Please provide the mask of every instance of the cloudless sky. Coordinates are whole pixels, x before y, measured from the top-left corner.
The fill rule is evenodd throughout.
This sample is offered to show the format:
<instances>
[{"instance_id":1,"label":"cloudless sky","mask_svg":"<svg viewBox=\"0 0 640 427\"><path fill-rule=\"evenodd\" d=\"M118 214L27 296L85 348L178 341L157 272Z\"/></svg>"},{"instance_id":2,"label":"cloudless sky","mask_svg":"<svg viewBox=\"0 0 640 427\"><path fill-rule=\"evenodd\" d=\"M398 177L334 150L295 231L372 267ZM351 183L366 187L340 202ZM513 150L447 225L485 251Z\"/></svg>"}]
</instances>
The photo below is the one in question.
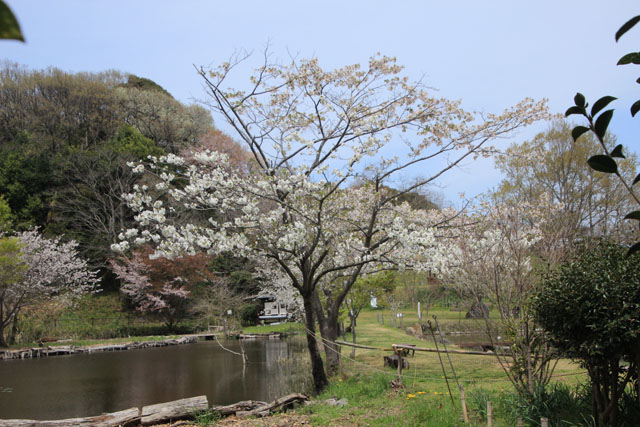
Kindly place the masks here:
<instances>
[{"instance_id":1,"label":"cloudless sky","mask_svg":"<svg viewBox=\"0 0 640 427\"><path fill-rule=\"evenodd\" d=\"M189 103L207 97L193 66L217 65L242 48L260 53L268 43L276 56L286 60L291 53L301 57L316 56L324 67L331 68L354 63L364 63L377 52L396 58L410 76L438 89L440 96L462 100L464 108L487 112L500 112L525 97L547 98L552 113L562 113L570 106L576 91L582 92L591 103L604 94L619 97L610 129L629 150L640 154L640 117L631 119L628 108L640 95L640 85L633 83L640 75L640 66L616 67L616 61L625 53L640 50L640 26L627 34L616 44L613 35L623 23L640 12L640 2L628 0L554 0L523 1L509 0L390 1L360 0L286 1L104 0L5 0L20 22L27 43L4 41L0 44L0 59L14 61L34 69L52 66L70 72L116 69L154 80L182 102ZM496 186L501 178L491 161L469 162L440 180L440 192L454 204L460 191L472 196ZM540 124L515 135L502 144L527 140L546 128L546 124ZM233 84L242 89L246 80L237 79ZM222 120L214 116L217 126L225 130Z\"/></svg>"}]
</instances>

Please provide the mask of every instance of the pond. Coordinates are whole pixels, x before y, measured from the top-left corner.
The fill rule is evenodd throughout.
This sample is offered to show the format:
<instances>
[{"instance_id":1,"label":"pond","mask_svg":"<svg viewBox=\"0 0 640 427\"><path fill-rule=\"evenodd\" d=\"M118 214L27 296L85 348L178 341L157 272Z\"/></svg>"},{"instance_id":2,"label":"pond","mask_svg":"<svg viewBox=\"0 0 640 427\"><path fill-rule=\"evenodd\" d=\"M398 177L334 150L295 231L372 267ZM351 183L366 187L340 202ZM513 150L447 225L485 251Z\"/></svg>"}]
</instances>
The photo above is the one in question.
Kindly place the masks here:
<instances>
[{"instance_id":1,"label":"pond","mask_svg":"<svg viewBox=\"0 0 640 427\"><path fill-rule=\"evenodd\" d=\"M223 346L240 353L240 344L244 346L248 362L243 370L242 357L223 350L216 341L204 341L200 343L157 348L64 356L36 359L0 361L0 419L58 419L89 416L206 394L210 404L229 404L244 400L256 400L269 401L294 391L303 392L309 381L306 345L298 336L285 339L265 339L250 341L224 341Z\"/></svg>"}]
</instances>

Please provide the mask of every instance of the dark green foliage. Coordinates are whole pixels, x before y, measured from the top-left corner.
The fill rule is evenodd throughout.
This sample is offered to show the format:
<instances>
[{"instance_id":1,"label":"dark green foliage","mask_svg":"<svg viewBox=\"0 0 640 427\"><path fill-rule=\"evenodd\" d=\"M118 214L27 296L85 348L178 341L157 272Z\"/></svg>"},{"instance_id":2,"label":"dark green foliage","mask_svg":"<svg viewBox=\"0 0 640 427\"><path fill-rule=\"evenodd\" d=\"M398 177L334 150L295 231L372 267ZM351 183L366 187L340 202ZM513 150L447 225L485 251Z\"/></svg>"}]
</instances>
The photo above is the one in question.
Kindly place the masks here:
<instances>
[{"instance_id":1,"label":"dark green foliage","mask_svg":"<svg viewBox=\"0 0 640 427\"><path fill-rule=\"evenodd\" d=\"M621 144L619 144L612 150L611 155L612 157L623 158L623 159L626 158L623 153L622 151L623 147Z\"/></svg>"},{"instance_id":2,"label":"dark green foliage","mask_svg":"<svg viewBox=\"0 0 640 427\"><path fill-rule=\"evenodd\" d=\"M35 226L45 226L49 207L50 198L52 166L51 157L47 150L42 148L33 140L28 132L21 132L14 141L0 146L0 191L9 205L14 216L14 225L17 230L21 230Z\"/></svg>"},{"instance_id":3,"label":"dark green foliage","mask_svg":"<svg viewBox=\"0 0 640 427\"><path fill-rule=\"evenodd\" d=\"M237 292L244 293L248 295L255 294L258 290L258 281L256 280L251 272L244 270L236 270L238 271L233 271L229 274L228 278L229 286Z\"/></svg>"},{"instance_id":4,"label":"dark green foliage","mask_svg":"<svg viewBox=\"0 0 640 427\"><path fill-rule=\"evenodd\" d=\"M636 340L640 335L640 260L637 256L624 258L626 248L614 244L601 242L592 248L585 248L571 261L561 266L559 270L546 277L540 291L534 298L536 314L543 327L549 332L553 344L567 356L585 361L603 362L614 356L631 354Z\"/></svg>"},{"instance_id":5,"label":"dark green foliage","mask_svg":"<svg viewBox=\"0 0 640 427\"><path fill-rule=\"evenodd\" d=\"M591 167L593 169L600 172L609 173L617 173L617 164L611 156L603 155L596 155L589 158L587 162Z\"/></svg>"},{"instance_id":6,"label":"dark green foliage","mask_svg":"<svg viewBox=\"0 0 640 427\"><path fill-rule=\"evenodd\" d=\"M630 112L633 118L634 117L640 109L640 100L637 100L630 108Z\"/></svg>"},{"instance_id":7,"label":"dark green foliage","mask_svg":"<svg viewBox=\"0 0 640 427\"><path fill-rule=\"evenodd\" d=\"M239 315L242 326L249 326L256 325L259 319L258 318L259 314L263 307L261 303L257 302L254 302L243 305L239 310Z\"/></svg>"},{"instance_id":8,"label":"dark green foliage","mask_svg":"<svg viewBox=\"0 0 640 427\"><path fill-rule=\"evenodd\" d=\"M137 159L143 160L147 158L147 156L160 156L165 154L164 150L156 146L152 139L143 136L137 129L127 124L123 124L118 130L116 134L111 141L111 146L114 152L121 154L125 156L130 156Z\"/></svg>"},{"instance_id":9,"label":"dark green foliage","mask_svg":"<svg viewBox=\"0 0 640 427\"><path fill-rule=\"evenodd\" d=\"M498 402L499 408L511 418L512 426L516 424L517 419L521 418L526 425L533 426L539 426L541 417L548 418L550 426L577 425L584 425L585 420L590 420L591 404L590 387L579 386L575 389L563 383L556 383L546 388L538 388L533 394L524 396L516 393L506 393L501 395Z\"/></svg>"},{"instance_id":10,"label":"dark green foliage","mask_svg":"<svg viewBox=\"0 0 640 427\"><path fill-rule=\"evenodd\" d=\"M604 96L594 103L591 110L591 115L594 116L604 108L611 102L617 99L617 98L610 96Z\"/></svg>"},{"instance_id":11,"label":"dark green foliage","mask_svg":"<svg viewBox=\"0 0 640 427\"><path fill-rule=\"evenodd\" d=\"M625 158L622 152L622 146L618 145L611 152L605 143L605 138L614 110L610 109L600 113L600 111L617 98L610 96L604 96L595 102L589 115L586 109L588 105L585 98L581 93L577 93L574 98L574 106L569 107L565 113L566 117L576 114L585 117L589 126L576 126L572 133L574 141L587 131L593 132L605 153L590 157L587 162L591 168L600 172L617 175L635 202L640 206L640 198L634 191L632 187L638 180L639 174L630 186L620 173L619 169L614 157ZM632 18L619 28L615 36L616 42L628 31L634 27L640 20L640 15ZM640 52L633 52L625 55L618 61L617 65L635 64L640 66ZM633 118L640 109L640 99L631 106L630 111ZM631 255L640 249L640 245L634 244L629 250L627 255ZM635 81L640 83L640 78Z\"/></svg>"},{"instance_id":12,"label":"dark green foliage","mask_svg":"<svg viewBox=\"0 0 640 427\"><path fill-rule=\"evenodd\" d=\"M85 149L70 147L59 151L55 157L56 167L50 178L55 186L49 216L48 230L53 233L65 235L78 241L84 256L88 258L94 267L105 267L107 259L113 256L109 247L121 231L133 222L133 213L127 207L121 195L132 191L133 186L139 179L125 163L133 157L114 151L108 143L103 146L93 149Z\"/></svg>"},{"instance_id":13,"label":"dark green foliage","mask_svg":"<svg viewBox=\"0 0 640 427\"><path fill-rule=\"evenodd\" d=\"M4 1L0 0L0 39L10 39L22 41L25 41L23 36L18 22L14 15L10 9Z\"/></svg>"},{"instance_id":14,"label":"dark green foliage","mask_svg":"<svg viewBox=\"0 0 640 427\"><path fill-rule=\"evenodd\" d=\"M640 20L640 15L632 18L628 21L616 32L615 39L617 42L620 38L620 37L636 25Z\"/></svg>"},{"instance_id":15,"label":"dark green foliage","mask_svg":"<svg viewBox=\"0 0 640 427\"><path fill-rule=\"evenodd\" d=\"M144 90L153 91L159 92L169 97L173 98L171 94L162 87L152 80L143 77L139 77L130 73L127 80L127 83L122 86L127 87L131 87L136 88L140 90Z\"/></svg>"},{"instance_id":16,"label":"dark green foliage","mask_svg":"<svg viewBox=\"0 0 640 427\"><path fill-rule=\"evenodd\" d=\"M212 259L209 265L210 271L219 276L227 278L229 286L237 293L241 293L247 295L252 295L257 293L259 289L259 282L251 271L252 267L247 259L242 257L237 257L228 252L217 256Z\"/></svg>"},{"instance_id":17,"label":"dark green foliage","mask_svg":"<svg viewBox=\"0 0 640 427\"><path fill-rule=\"evenodd\" d=\"M389 187L384 188L390 193L390 197L395 199L394 203L400 204L406 202L414 209L420 209L427 210L440 208L437 203L430 199L431 194L425 194L418 191L411 191L405 192Z\"/></svg>"},{"instance_id":18,"label":"dark green foliage","mask_svg":"<svg viewBox=\"0 0 640 427\"><path fill-rule=\"evenodd\" d=\"M546 277L539 291L533 298L534 309L540 325L548 332L550 341L564 356L579 360L588 371L594 388L595 412L601 424L616 425L618 420L618 399L636 372L640 361L640 349L638 342L640 335L640 256L626 257L627 248L607 242L599 242L592 247L585 247L574 258ZM629 365L623 369L623 359Z\"/></svg>"}]
</instances>

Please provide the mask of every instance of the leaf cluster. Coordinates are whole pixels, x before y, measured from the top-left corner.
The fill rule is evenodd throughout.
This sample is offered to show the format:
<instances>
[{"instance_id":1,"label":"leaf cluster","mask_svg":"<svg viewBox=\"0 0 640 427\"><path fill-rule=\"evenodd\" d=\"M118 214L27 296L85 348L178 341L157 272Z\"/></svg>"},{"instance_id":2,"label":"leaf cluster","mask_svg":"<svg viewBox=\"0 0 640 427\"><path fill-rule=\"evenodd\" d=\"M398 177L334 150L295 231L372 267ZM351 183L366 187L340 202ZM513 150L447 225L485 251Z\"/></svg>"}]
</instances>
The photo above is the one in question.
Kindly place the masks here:
<instances>
[{"instance_id":1,"label":"leaf cluster","mask_svg":"<svg viewBox=\"0 0 640 427\"><path fill-rule=\"evenodd\" d=\"M21 41L25 41L18 22L10 8L6 4L4 1L0 0L0 39L11 39Z\"/></svg>"},{"instance_id":2,"label":"leaf cluster","mask_svg":"<svg viewBox=\"0 0 640 427\"><path fill-rule=\"evenodd\" d=\"M614 108L603 111L612 101L618 99L612 96L603 96L595 102L589 111L585 96L578 92L574 98L574 105L567 109L564 116L580 115L586 118L589 126L576 126L571 133L574 141L587 132L593 132L602 146L604 153L591 156L587 161L590 167L597 171L618 176L634 199L640 206L640 199L635 193L632 187L640 180L640 174L638 174L630 185L626 183L620 174L616 158L625 158L622 145L617 145L610 151L604 142L605 135L614 112ZM617 65L635 64L640 66L640 52L628 53L619 59ZM616 41L640 21L640 14L626 22L616 33ZM640 100L636 100L630 108L632 118L640 111ZM640 220L640 211L635 211L627 215L626 219ZM640 250L640 241L630 248L628 255ZM640 77L635 81L640 85Z\"/></svg>"},{"instance_id":3,"label":"leaf cluster","mask_svg":"<svg viewBox=\"0 0 640 427\"><path fill-rule=\"evenodd\" d=\"M541 325L548 333L553 344L568 357L579 359L590 365L606 364L612 357L619 358L633 353L636 341L640 335L640 260L638 255L625 257L626 247L602 241L591 247L585 247L571 260L550 273L543 281L543 285L533 299L533 304L536 316Z\"/></svg>"}]
</instances>

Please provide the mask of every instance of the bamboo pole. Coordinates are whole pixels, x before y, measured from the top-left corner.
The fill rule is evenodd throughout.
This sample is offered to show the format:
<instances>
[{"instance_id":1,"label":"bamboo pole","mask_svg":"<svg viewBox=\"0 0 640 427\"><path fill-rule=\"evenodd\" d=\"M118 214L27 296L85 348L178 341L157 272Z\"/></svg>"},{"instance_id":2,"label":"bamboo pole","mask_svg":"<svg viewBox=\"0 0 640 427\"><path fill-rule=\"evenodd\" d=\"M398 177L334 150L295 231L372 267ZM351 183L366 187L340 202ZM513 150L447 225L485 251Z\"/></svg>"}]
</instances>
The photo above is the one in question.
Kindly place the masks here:
<instances>
[{"instance_id":1,"label":"bamboo pole","mask_svg":"<svg viewBox=\"0 0 640 427\"><path fill-rule=\"evenodd\" d=\"M449 382L445 368L442 359L440 355L440 352L438 352L438 356L441 366L443 373L444 378L449 392L449 396L450 396L453 408L457 411L454 400L449 383ZM431 321L427 322L432 336L437 349L439 348L438 347L434 332Z\"/></svg>"},{"instance_id":2,"label":"bamboo pole","mask_svg":"<svg viewBox=\"0 0 640 427\"><path fill-rule=\"evenodd\" d=\"M467 409L466 402L463 385L459 383L459 388L461 400L461 402L463 414L465 424L468 424L469 422L468 414Z\"/></svg>"}]
</instances>

